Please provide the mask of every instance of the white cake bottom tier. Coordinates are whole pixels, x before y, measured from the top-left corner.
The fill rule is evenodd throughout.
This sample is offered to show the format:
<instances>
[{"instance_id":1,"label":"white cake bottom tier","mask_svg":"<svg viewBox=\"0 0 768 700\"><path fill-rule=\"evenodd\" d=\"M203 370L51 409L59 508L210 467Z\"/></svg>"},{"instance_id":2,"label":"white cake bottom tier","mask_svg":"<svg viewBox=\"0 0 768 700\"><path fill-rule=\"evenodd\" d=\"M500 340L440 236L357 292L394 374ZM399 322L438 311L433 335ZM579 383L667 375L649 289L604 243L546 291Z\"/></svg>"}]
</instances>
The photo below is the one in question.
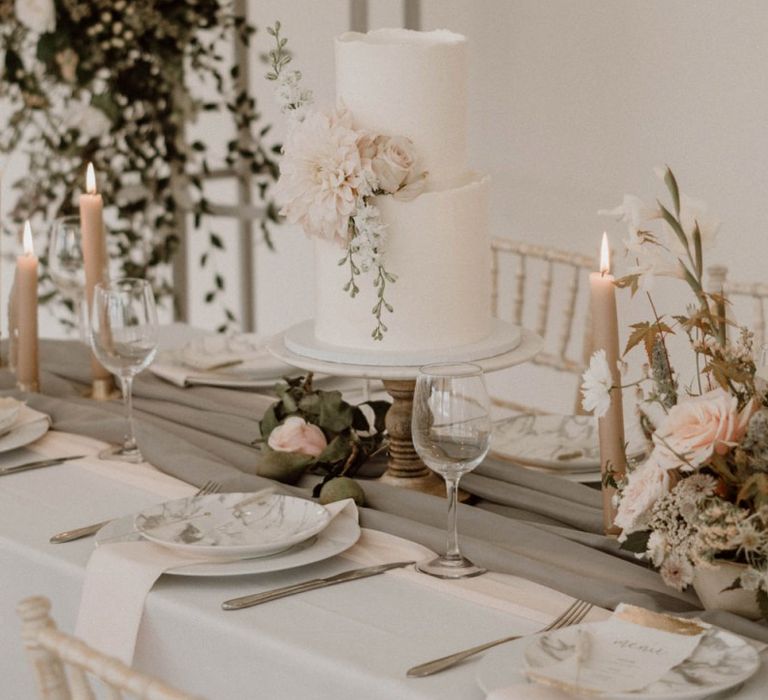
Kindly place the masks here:
<instances>
[{"instance_id":1,"label":"white cake bottom tier","mask_svg":"<svg viewBox=\"0 0 768 700\"><path fill-rule=\"evenodd\" d=\"M385 298L393 306L393 313L384 312L382 319L387 328L382 341L371 337L377 321L371 312L378 299L374 271L363 273L356 279L360 293L353 299L343 288L351 276L349 266L338 264L345 251L333 242L315 239L316 285L315 336L322 342L343 347L400 351L439 349L479 342L491 333L490 291L490 246L487 222L488 178L473 174L465 186L426 193L407 203L389 196L377 197L376 202L386 226L386 269L398 278L394 284L387 283Z\"/></svg>"}]
</instances>

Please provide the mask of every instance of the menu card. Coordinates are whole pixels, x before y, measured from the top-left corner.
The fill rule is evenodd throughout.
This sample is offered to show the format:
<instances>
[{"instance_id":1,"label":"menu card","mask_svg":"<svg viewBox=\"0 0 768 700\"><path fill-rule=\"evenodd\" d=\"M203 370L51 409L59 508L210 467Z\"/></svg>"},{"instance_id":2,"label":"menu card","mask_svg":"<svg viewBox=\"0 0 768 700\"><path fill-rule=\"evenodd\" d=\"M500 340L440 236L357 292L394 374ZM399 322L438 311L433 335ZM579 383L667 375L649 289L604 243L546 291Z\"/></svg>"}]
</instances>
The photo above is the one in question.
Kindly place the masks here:
<instances>
[{"instance_id":1,"label":"menu card","mask_svg":"<svg viewBox=\"0 0 768 700\"><path fill-rule=\"evenodd\" d=\"M537 640L536 656L540 660L549 655L554 662L533 665L529 663L527 674L531 680L572 692L603 694L637 691L659 680L671 669L679 664L692 654L706 631L705 627L694 622L655 613L628 605L620 605L609 620L548 633Z\"/></svg>"}]
</instances>

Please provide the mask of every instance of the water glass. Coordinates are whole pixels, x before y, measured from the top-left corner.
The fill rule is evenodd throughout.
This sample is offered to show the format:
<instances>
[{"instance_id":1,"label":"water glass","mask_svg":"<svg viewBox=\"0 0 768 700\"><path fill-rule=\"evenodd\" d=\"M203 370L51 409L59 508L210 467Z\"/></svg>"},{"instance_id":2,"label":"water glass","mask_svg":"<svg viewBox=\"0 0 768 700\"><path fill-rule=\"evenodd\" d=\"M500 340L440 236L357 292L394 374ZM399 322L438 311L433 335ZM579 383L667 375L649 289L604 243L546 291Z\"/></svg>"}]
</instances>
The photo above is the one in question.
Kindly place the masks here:
<instances>
[{"instance_id":1,"label":"water glass","mask_svg":"<svg viewBox=\"0 0 768 700\"><path fill-rule=\"evenodd\" d=\"M100 283L95 286L90 321L90 339L95 356L104 367L120 378L126 410L128 429L123 445L100 455L105 458L128 462L142 462L143 458L136 441L134 427L132 405L132 386L134 377L151 364L157 352L158 336L157 311L151 286L146 280L127 278L110 283Z\"/></svg>"},{"instance_id":2,"label":"water glass","mask_svg":"<svg viewBox=\"0 0 768 700\"><path fill-rule=\"evenodd\" d=\"M85 273L81 240L80 220L78 216L58 217L53 223L50 230L48 253L48 262L51 279L63 298L71 304L81 340L87 343L87 319L83 317L83 304L85 285Z\"/></svg>"},{"instance_id":3,"label":"water glass","mask_svg":"<svg viewBox=\"0 0 768 700\"><path fill-rule=\"evenodd\" d=\"M437 577L454 579L477 575L485 572L462 555L459 549L457 515L459 482L462 476L476 467L485 458L490 446L491 432L490 403L481 368L471 364L436 364L421 368L416 384L412 422L412 432L415 449L426 465L445 479L448 499L448 521L446 553L430 561L417 564L417 570Z\"/></svg>"}]
</instances>

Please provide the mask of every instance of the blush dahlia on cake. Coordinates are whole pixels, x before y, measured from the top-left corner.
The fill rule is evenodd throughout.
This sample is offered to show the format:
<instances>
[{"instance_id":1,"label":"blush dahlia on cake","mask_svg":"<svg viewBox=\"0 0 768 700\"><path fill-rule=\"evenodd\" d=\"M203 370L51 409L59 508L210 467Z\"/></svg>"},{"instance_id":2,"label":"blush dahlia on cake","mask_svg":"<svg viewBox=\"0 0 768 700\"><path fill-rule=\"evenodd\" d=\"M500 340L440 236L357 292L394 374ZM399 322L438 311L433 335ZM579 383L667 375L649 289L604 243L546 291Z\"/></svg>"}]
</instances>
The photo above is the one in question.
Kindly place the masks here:
<instances>
[{"instance_id":1,"label":"blush dahlia on cake","mask_svg":"<svg viewBox=\"0 0 768 700\"><path fill-rule=\"evenodd\" d=\"M278 43L271 56L278 99L291 118L276 195L288 222L299 223L314 240L316 275L314 338L318 343L342 348L406 353L468 346L488 338L493 329L490 306L490 246L487 225L488 178L469 170L467 151L467 39L446 30L425 32L397 29L342 34L335 41L337 106L328 112L310 108L311 94L301 86L301 73L286 68L289 61L278 25L270 31Z\"/></svg>"}]
</instances>

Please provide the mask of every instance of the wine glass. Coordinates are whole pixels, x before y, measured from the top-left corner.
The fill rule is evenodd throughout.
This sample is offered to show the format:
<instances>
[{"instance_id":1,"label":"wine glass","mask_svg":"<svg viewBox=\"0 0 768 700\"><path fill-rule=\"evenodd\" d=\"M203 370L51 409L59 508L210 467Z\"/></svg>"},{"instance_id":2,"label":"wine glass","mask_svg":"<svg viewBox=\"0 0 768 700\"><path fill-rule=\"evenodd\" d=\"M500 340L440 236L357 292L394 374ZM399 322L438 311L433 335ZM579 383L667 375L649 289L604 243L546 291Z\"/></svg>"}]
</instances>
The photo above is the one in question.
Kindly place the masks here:
<instances>
[{"instance_id":1,"label":"wine glass","mask_svg":"<svg viewBox=\"0 0 768 700\"><path fill-rule=\"evenodd\" d=\"M128 427L128 431L122 446L102 453L101 458L134 463L144 461L135 437L132 408L132 387L134 376L150 365L156 355L158 340L157 313L152 287L145 279L124 278L111 283L100 283L95 286L91 311L90 338L93 351L101 364L119 377L122 387Z\"/></svg>"},{"instance_id":2,"label":"wine glass","mask_svg":"<svg viewBox=\"0 0 768 700\"><path fill-rule=\"evenodd\" d=\"M83 318L83 303L85 284L85 273L81 240L80 220L78 216L64 216L56 219L51 226L48 251L48 257L50 276L63 298L71 303L73 308L81 341L87 343L87 319Z\"/></svg>"},{"instance_id":3,"label":"wine glass","mask_svg":"<svg viewBox=\"0 0 768 700\"><path fill-rule=\"evenodd\" d=\"M421 368L416 383L412 421L412 432L415 449L426 465L445 479L448 499L448 520L446 553L430 561L415 565L419 571L441 578L460 578L482 574L485 570L475 565L461 554L458 539L457 522L458 488L461 477L476 467L484 458L489 450L491 431L490 404L481 369L473 364L433 364Z\"/></svg>"}]
</instances>

